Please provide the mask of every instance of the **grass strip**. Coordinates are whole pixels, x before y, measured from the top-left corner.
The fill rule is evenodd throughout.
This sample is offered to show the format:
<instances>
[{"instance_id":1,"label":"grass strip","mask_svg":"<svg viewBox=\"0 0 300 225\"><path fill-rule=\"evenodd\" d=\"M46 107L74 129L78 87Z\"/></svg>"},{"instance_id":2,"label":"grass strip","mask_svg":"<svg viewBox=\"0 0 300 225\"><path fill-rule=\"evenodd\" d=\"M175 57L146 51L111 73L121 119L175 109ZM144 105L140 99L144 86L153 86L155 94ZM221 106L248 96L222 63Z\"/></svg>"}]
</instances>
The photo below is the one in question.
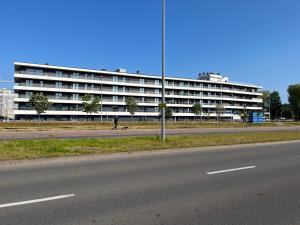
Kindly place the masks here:
<instances>
[{"instance_id":1,"label":"grass strip","mask_svg":"<svg viewBox=\"0 0 300 225\"><path fill-rule=\"evenodd\" d=\"M206 134L186 136L169 136L165 142L161 142L158 137L131 137L102 139L63 139L41 140L18 140L0 141L0 160L9 160L32 159L69 156L92 154L98 154L122 152L147 151L153 150L172 149L209 146L227 145L253 143L269 142L289 140L300 140L300 131L280 131L276 132L254 132L235 134Z\"/></svg>"}]
</instances>

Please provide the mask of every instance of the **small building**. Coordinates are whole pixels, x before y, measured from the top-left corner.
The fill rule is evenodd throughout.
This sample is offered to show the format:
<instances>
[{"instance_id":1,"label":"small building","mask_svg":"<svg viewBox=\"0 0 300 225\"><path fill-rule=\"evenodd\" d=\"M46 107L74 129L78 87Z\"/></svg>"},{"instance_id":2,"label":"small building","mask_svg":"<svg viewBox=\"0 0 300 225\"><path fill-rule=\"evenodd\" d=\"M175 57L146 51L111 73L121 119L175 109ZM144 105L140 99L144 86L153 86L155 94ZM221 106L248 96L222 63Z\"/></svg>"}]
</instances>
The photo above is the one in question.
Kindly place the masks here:
<instances>
[{"instance_id":1,"label":"small building","mask_svg":"<svg viewBox=\"0 0 300 225\"><path fill-rule=\"evenodd\" d=\"M5 120L14 119L14 96L12 90L10 90L3 88L5 89L0 89L0 120Z\"/></svg>"}]
</instances>

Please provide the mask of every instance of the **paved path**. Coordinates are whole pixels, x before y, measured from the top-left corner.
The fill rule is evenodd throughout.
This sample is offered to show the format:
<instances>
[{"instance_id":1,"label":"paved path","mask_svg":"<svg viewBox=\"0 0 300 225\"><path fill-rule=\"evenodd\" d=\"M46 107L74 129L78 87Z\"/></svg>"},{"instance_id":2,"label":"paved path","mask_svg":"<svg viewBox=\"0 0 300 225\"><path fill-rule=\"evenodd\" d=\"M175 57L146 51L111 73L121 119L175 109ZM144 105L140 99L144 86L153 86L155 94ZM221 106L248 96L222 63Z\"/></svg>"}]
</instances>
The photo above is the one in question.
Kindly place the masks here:
<instances>
[{"instance_id":1,"label":"paved path","mask_svg":"<svg viewBox=\"0 0 300 225\"><path fill-rule=\"evenodd\" d=\"M142 136L151 135L155 136L160 134L160 129L129 129L127 130L60 130L38 131L0 131L0 140L17 139L29 139L62 138L101 138L110 137L133 136ZM168 135L188 135L192 134L215 133L235 133L246 132L269 131L279 131L294 130L300 131L300 126L284 126L280 127L262 127L240 128L210 128L172 129L168 129L167 132Z\"/></svg>"},{"instance_id":2,"label":"paved path","mask_svg":"<svg viewBox=\"0 0 300 225\"><path fill-rule=\"evenodd\" d=\"M107 158L98 158L87 160L74 160L18 164L10 166L0 166L0 225L7 225L103 225L151 225L155 224L174 225L198 225L300 225L300 142L272 144L230 148L226 147L207 151L185 151L161 153L140 154Z\"/></svg>"}]
</instances>

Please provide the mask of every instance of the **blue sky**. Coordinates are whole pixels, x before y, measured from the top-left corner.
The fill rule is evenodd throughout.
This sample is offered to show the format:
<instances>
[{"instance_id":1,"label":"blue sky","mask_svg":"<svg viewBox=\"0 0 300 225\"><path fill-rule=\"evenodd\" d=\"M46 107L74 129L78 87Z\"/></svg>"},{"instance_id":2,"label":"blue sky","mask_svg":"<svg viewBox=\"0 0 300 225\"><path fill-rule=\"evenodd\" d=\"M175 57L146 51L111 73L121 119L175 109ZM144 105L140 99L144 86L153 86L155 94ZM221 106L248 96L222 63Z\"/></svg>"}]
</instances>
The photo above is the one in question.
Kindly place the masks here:
<instances>
[{"instance_id":1,"label":"blue sky","mask_svg":"<svg viewBox=\"0 0 300 225\"><path fill-rule=\"evenodd\" d=\"M11 80L13 76L13 61L20 61L90 68L105 68L111 70L121 67L133 72L137 70L149 74L161 74L161 0L37 0L1 0L0 5L0 79L5 80ZM250 83L255 83L271 90L279 90L283 101L287 101L286 89L289 84L300 83L300 0L167 0L166 67L168 75L195 78L199 72L218 72L228 75L231 80Z\"/></svg>"}]
</instances>

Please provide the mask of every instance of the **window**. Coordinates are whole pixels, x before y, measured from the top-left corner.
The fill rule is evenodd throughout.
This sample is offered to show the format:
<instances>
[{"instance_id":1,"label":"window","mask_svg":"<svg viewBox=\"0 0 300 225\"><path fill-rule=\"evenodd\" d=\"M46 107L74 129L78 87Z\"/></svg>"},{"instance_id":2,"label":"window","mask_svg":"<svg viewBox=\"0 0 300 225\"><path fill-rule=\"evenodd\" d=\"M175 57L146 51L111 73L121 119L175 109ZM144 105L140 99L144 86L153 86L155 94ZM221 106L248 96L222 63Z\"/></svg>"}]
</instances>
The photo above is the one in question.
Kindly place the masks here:
<instances>
[{"instance_id":1,"label":"window","mask_svg":"<svg viewBox=\"0 0 300 225\"><path fill-rule=\"evenodd\" d=\"M33 92L29 92L27 90L25 94L26 98L30 98L32 96Z\"/></svg>"},{"instance_id":2,"label":"window","mask_svg":"<svg viewBox=\"0 0 300 225\"><path fill-rule=\"evenodd\" d=\"M37 69L35 69L35 74L39 75L43 75L43 70Z\"/></svg>"},{"instance_id":3,"label":"window","mask_svg":"<svg viewBox=\"0 0 300 225\"><path fill-rule=\"evenodd\" d=\"M26 73L30 74L34 74L34 69L28 68L26 68Z\"/></svg>"},{"instance_id":4,"label":"window","mask_svg":"<svg viewBox=\"0 0 300 225\"><path fill-rule=\"evenodd\" d=\"M56 99L61 99L62 95L62 93L55 93Z\"/></svg>"},{"instance_id":5,"label":"window","mask_svg":"<svg viewBox=\"0 0 300 225\"><path fill-rule=\"evenodd\" d=\"M73 96L73 100L78 100L79 98L79 94L73 94L72 98Z\"/></svg>"},{"instance_id":6,"label":"window","mask_svg":"<svg viewBox=\"0 0 300 225\"><path fill-rule=\"evenodd\" d=\"M63 77L63 75L62 71L56 71L56 77Z\"/></svg>"},{"instance_id":7,"label":"window","mask_svg":"<svg viewBox=\"0 0 300 225\"><path fill-rule=\"evenodd\" d=\"M118 102L118 96L113 96L113 102Z\"/></svg>"},{"instance_id":8,"label":"window","mask_svg":"<svg viewBox=\"0 0 300 225\"><path fill-rule=\"evenodd\" d=\"M79 78L79 73L74 72L72 75L72 78Z\"/></svg>"},{"instance_id":9,"label":"window","mask_svg":"<svg viewBox=\"0 0 300 225\"><path fill-rule=\"evenodd\" d=\"M118 86L113 86L113 92L118 92Z\"/></svg>"},{"instance_id":10,"label":"window","mask_svg":"<svg viewBox=\"0 0 300 225\"><path fill-rule=\"evenodd\" d=\"M78 89L79 88L79 84L77 83L73 83L73 89Z\"/></svg>"},{"instance_id":11,"label":"window","mask_svg":"<svg viewBox=\"0 0 300 225\"><path fill-rule=\"evenodd\" d=\"M58 88L62 88L62 82L56 82L56 86L54 87Z\"/></svg>"},{"instance_id":12,"label":"window","mask_svg":"<svg viewBox=\"0 0 300 225\"><path fill-rule=\"evenodd\" d=\"M26 80L26 86L32 86L33 85L33 81L31 80Z\"/></svg>"}]
</instances>

